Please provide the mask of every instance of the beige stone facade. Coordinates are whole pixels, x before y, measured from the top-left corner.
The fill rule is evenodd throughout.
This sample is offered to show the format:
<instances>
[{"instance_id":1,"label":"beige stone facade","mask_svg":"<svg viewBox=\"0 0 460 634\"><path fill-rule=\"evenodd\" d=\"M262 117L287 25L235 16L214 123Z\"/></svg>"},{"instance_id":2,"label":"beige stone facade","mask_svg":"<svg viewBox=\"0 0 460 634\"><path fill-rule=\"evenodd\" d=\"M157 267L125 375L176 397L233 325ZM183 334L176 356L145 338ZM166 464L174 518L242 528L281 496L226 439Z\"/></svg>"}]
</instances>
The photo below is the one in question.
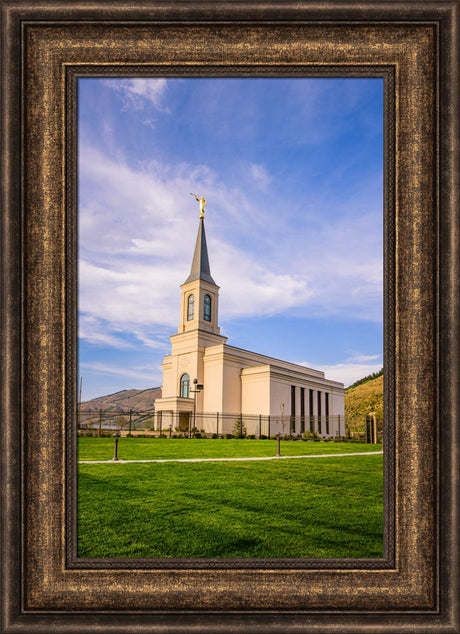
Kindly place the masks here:
<instances>
[{"instance_id":1,"label":"beige stone facade","mask_svg":"<svg viewBox=\"0 0 460 634\"><path fill-rule=\"evenodd\" d=\"M187 433L193 428L208 433L224 434L232 433L236 421L242 417L247 435L301 434L310 431L322 437L341 436L345 435L344 406L344 384L326 379L323 372L227 345L227 338L222 336L218 324L218 288L210 274L204 225L201 218L190 276L181 287L181 309L178 333L171 337L172 353L165 357L162 367L163 375L162 398L155 400L156 428L166 430L170 428Z\"/></svg>"}]
</instances>

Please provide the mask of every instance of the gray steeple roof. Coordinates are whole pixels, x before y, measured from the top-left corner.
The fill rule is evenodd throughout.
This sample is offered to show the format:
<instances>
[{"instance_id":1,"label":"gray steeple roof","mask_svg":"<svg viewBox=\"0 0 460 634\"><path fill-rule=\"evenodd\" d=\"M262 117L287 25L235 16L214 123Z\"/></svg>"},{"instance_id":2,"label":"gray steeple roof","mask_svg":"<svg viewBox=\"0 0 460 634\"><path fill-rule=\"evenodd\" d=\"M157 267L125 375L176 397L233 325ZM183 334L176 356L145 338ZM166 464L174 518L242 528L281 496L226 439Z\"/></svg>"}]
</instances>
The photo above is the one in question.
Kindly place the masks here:
<instances>
[{"instance_id":1,"label":"gray steeple roof","mask_svg":"<svg viewBox=\"0 0 460 634\"><path fill-rule=\"evenodd\" d=\"M212 277L211 278L209 263L206 240L206 237L203 218L201 217L198 231L195 248L190 274L184 283L185 284L200 279L216 285Z\"/></svg>"}]
</instances>

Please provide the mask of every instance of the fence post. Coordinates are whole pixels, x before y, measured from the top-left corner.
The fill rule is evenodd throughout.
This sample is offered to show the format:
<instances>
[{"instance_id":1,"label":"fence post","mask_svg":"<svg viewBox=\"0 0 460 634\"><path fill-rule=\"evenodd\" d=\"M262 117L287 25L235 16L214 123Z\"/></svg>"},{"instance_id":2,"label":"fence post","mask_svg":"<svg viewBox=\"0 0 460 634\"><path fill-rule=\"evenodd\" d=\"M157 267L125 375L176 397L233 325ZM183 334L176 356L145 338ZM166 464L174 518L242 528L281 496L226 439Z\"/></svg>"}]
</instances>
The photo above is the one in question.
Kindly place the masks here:
<instances>
[{"instance_id":1,"label":"fence post","mask_svg":"<svg viewBox=\"0 0 460 634\"><path fill-rule=\"evenodd\" d=\"M219 431L219 412L216 412L216 435L218 439Z\"/></svg>"},{"instance_id":2,"label":"fence post","mask_svg":"<svg viewBox=\"0 0 460 634\"><path fill-rule=\"evenodd\" d=\"M102 423L102 409L100 409L99 412L99 437L101 437L102 429L101 431Z\"/></svg>"},{"instance_id":3,"label":"fence post","mask_svg":"<svg viewBox=\"0 0 460 634\"><path fill-rule=\"evenodd\" d=\"M259 440L261 436L261 418L262 418L260 414L259 415Z\"/></svg>"},{"instance_id":4,"label":"fence post","mask_svg":"<svg viewBox=\"0 0 460 634\"><path fill-rule=\"evenodd\" d=\"M132 425L132 409L130 409L129 416L129 435L131 435Z\"/></svg>"},{"instance_id":5,"label":"fence post","mask_svg":"<svg viewBox=\"0 0 460 634\"><path fill-rule=\"evenodd\" d=\"M268 415L268 438L270 438L270 415Z\"/></svg>"}]
</instances>

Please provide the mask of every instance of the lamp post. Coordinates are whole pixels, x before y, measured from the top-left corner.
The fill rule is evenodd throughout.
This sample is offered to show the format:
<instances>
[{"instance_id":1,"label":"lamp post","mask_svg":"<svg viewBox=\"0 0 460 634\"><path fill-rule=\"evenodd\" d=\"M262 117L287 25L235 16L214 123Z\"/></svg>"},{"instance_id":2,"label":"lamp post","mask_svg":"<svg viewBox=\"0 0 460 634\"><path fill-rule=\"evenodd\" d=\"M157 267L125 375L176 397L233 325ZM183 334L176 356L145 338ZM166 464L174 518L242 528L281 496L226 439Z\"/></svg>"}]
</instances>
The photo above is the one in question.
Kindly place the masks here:
<instances>
[{"instance_id":1,"label":"lamp post","mask_svg":"<svg viewBox=\"0 0 460 634\"><path fill-rule=\"evenodd\" d=\"M194 401L193 420L193 428L196 428L196 394L202 391L204 386L202 384L198 384L198 379L194 378L193 383L195 389L194 390L190 390L194 395ZM191 432L190 430L189 437L191 437Z\"/></svg>"},{"instance_id":2,"label":"lamp post","mask_svg":"<svg viewBox=\"0 0 460 634\"><path fill-rule=\"evenodd\" d=\"M120 435L120 433L119 432L115 432L113 435L114 439L114 455L112 459L112 461L117 461L119 460L118 455L118 442Z\"/></svg>"}]
</instances>

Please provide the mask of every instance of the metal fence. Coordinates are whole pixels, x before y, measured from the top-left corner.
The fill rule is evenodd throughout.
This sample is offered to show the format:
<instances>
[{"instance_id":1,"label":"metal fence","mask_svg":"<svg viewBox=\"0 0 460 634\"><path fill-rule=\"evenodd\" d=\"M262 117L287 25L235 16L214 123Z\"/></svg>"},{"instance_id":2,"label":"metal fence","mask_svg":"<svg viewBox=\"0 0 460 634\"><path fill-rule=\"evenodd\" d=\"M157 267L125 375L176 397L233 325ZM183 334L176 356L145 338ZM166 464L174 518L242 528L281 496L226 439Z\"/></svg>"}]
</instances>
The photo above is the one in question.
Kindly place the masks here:
<instances>
[{"instance_id":1,"label":"metal fence","mask_svg":"<svg viewBox=\"0 0 460 634\"><path fill-rule=\"evenodd\" d=\"M155 410L138 411L132 410L125 412L116 411L111 409L102 410L98 409L84 410L80 409L77 413L78 427L81 430L121 431L124 430L130 431L149 430L154 429L155 419Z\"/></svg>"},{"instance_id":2,"label":"metal fence","mask_svg":"<svg viewBox=\"0 0 460 634\"><path fill-rule=\"evenodd\" d=\"M177 437L187 437L200 435L204 437L237 436L249 436L258 438L269 437L279 434L285 437L345 437L345 421L343 416L281 416L236 414L224 414L217 412L178 412L148 410L144 411L131 410L126 413L112 410L93 410L82 410L78 412L78 426L80 430L95 430L99 432L118 431L132 433L148 431L154 435Z\"/></svg>"}]
</instances>

